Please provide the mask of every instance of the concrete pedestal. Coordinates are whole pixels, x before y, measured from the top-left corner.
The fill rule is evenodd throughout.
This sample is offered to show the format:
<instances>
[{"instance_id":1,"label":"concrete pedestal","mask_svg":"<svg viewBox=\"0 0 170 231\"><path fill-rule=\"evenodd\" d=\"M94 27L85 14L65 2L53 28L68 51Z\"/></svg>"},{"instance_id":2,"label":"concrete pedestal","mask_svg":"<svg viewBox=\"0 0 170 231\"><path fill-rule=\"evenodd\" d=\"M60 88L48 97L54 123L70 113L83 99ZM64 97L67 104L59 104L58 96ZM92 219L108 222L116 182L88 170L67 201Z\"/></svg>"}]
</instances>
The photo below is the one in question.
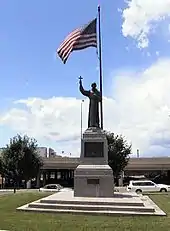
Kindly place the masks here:
<instances>
[{"instance_id":1,"label":"concrete pedestal","mask_svg":"<svg viewBox=\"0 0 170 231\"><path fill-rule=\"evenodd\" d=\"M113 183L113 175L112 170L109 165L79 165L75 171L75 175L74 182L75 185L74 190L74 196L79 197L113 197L114 190Z\"/></svg>"},{"instance_id":2,"label":"concrete pedestal","mask_svg":"<svg viewBox=\"0 0 170 231\"><path fill-rule=\"evenodd\" d=\"M81 147L80 165L76 169L74 175L74 196L77 197L113 197L114 189L114 185L113 174L112 170L108 164L108 148L107 139L105 133L100 129L95 128L91 128L86 130L83 136Z\"/></svg>"}]
</instances>

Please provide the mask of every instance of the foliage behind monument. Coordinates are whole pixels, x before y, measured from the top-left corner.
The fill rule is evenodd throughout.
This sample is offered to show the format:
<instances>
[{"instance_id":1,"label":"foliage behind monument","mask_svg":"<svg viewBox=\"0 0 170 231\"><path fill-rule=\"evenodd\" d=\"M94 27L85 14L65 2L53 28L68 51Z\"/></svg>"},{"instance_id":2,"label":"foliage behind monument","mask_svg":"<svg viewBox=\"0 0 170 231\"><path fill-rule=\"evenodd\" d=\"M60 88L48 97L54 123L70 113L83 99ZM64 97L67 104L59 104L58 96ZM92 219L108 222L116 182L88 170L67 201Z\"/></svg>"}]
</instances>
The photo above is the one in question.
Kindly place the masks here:
<instances>
[{"instance_id":1,"label":"foliage behind monument","mask_svg":"<svg viewBox=\"0 0 170 231\"><path fill-rule=\"evenodd\" d=\"M129 145L125 139L120 135L121 136L115 135L116 134L110 132L106 132L106 134L108 142L108 158L109 164L113 171L114 176L117 178L127 165L129 160L129 156L131 153L131 145Z\"/></svg>"},{"instance_id":2,"label":"foliage behind monument","mask_svg":"<svg viewBox=\"0 0 170 231\"><path fill-rule=\"evenodd\" d=\"M4 177L13 181L14 189L14 193L19 181L23 180L27 181L32 179L36 177L42 164L42 162L41 158L38 153L37 148L37 141L26 136L20 137L22 136L18 135L10 139L10 143L6 145L6 147L2 152L2 154L0 158L0 174Z\"/></svg>"}]
</instances>

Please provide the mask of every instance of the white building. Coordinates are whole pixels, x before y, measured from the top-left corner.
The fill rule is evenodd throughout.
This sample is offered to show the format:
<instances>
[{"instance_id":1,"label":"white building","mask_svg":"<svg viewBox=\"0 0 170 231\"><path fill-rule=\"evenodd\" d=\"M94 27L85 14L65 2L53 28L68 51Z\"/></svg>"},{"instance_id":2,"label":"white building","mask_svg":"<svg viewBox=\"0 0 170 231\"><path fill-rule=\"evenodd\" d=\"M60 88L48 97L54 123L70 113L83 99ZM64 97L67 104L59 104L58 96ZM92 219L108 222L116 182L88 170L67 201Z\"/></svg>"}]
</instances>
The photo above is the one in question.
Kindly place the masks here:
<instances>
[{"instance_id":1,"label":"white building","mask_svg":"<svg viewBox=\"0 0 170 231\"><path fill-rule=\"evenodd\" d=\"M38 147L37 150L38 148L38 152L41 157L46 157L44 158L53 157L57 157L55 150L54 150L51 148L48 149L47 147ZM4 150L2 149L6 149L4 148L0 148L0 157L2 152Z\"/></svg>"},{"instance_id":2,"label":"white building","mask_svg":"<svg viewBox=\"0 0 170 231\"><path fill-rule=\"evenodd\" d=\"M47 157L47 147L38 147L38 152L41 157Z\"/></svg>"},{"instance_id":3,"label":"white building","mask_svg":"<svg viewBox=\"0 0 170 231\"><path fill-rule=\"evenodd\" d=\"M51 157L55 157L56 156L56 152L53 150L55 149L49 148L49 159Z\"/></svg>"}]
</instances>

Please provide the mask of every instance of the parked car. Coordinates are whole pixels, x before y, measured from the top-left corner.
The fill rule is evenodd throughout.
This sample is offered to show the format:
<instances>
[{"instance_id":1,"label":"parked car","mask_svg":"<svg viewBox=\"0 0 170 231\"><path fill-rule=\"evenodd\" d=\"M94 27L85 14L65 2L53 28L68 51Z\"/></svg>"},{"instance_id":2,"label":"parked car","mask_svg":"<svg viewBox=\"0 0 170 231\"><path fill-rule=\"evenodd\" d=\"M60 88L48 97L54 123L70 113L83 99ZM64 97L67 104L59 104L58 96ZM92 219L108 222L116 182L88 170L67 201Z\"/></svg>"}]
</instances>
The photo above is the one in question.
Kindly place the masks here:
<instances>
[{"instance_id":1,"label":"parked car","mask_svg":"<svg viewBox=\"0 0 170 231\"><path fill-rule=\"evenodd\" d=\"M72 191L72 189L70 188L65 188L59 184L49 184L47 185L46 185L43 187L39 189L39 191L44 192L58 192L61 191L59 192L68 191Z\"/></svg>"},{"instance_id":2,"label":"parked car","mask_svg":"<svg viewBox=\"0 0 170 231\"><path fill-rule=\"evenodd\" d=\"M143 180L141 181L146 180L150 180L152 179L148 179L144 176L146 175L141 175L127 176L125 175L123 179L123 186L128 186L130 181L136 181Z\"/></svg>"},{"instance_id":3,"label":"parked car","mask_svg":"<svg viewBox=\"0 0 170 231\"><path fill-rule=\"evenodd\" d=\"M145 192L166 192L170 191L170 184L169 186L164 184L156 184L153 182L149 180L142 180L138 181L130 181L129 185L127 187L127 191L132 192L140 193Z\"/></svg>"},{"instance_id":4,"label":"parked car","mask_svg":"<svg viewBox=\"0 0 170 231\"><path fill-rule=\"evenodd\" d=\"M45 186L40 188L39 191L46 192L56 192L60 191L63 187L59 184L47 184L49 185L45 185Z\"/></svg>"}]
</instances>

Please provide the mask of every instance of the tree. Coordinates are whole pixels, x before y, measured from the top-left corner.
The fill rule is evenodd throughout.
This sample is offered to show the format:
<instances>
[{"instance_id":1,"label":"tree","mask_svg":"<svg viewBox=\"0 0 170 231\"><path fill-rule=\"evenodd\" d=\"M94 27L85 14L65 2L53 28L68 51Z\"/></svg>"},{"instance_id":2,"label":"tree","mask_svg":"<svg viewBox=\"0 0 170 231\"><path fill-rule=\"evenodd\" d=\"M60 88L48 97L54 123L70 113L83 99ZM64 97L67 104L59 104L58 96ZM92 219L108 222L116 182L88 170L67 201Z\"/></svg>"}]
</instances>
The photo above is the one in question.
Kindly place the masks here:
<instances>
[{"instance_id":1,"label":"tree","mask_svg":"<svg viewBox=\"0 0 170 231\"><path fill-rule=\"evenodd\" d=\"M13 181L14 188L14 192L16 192L16 187L17 187L20 180L25 180L26 182L36 177L39 171L39 170L43 163L40 156L39 155L37 149L38 145L36 140L28 137L29 136L22 136L18 135L10 139L10 143L6 145L6 147L2 152L0 159L0 174L4 177L9 179Z\"/></svg>"},{"instance_id":2,"label":"tree","mask_svg":"<svg viewBox=\"0 0 170 231\"><path fill-rule=\"evenodd\" d=\"M113 134L115 133L107 132L106 133L106 134L108 142L108 160L109 164L113 171L113 173L115 177L119 177L120 174L124 169L128 163L129 159L129 155L131 154L131 144L130 146L121 134L120 136Z\"/></svg>"}]
</instances>

